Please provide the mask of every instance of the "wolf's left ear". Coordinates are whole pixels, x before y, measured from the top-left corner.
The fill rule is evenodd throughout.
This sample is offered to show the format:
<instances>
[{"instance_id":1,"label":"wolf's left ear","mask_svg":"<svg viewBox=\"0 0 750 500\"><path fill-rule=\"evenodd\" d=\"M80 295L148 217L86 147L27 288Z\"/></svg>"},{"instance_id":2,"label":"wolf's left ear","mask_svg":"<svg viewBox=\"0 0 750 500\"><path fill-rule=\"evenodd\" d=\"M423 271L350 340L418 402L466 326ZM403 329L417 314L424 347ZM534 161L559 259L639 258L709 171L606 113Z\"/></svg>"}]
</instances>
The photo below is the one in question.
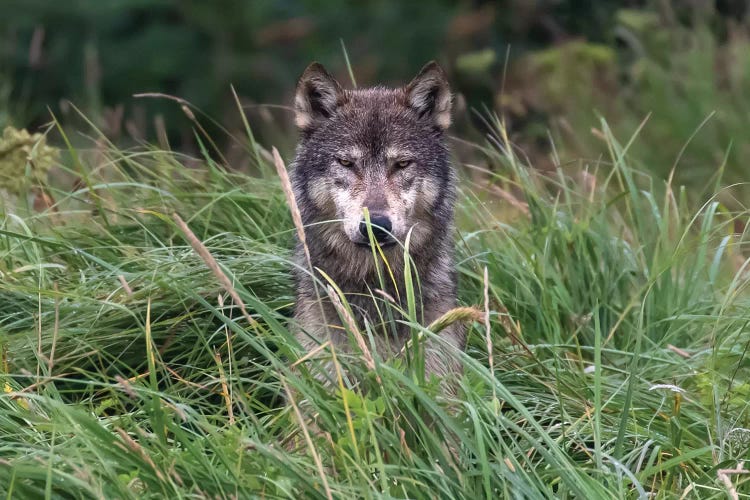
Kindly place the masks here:
<instances>
[{"instance_id":1,"label":"wolf's left ear","mask_svg":"<svg viewBox=\"0 0 750 500\"><path fill-rule=\"evenodd\" d=\"M424 66L420 72L406 87L406 94L409 105L421 116L430 116L437 126L442 129L447 129L451 122L451 93L445 73L435 61L431 61Z\"/></svg>"},{"instance_id":2,"label":"wolf's left ear","mask_svg":"<svg viewBox=\"0 0 750 500\"><path fill-rule=\"evenodd\" d=\"M313 62L306 69L300 78L297 85L294 105L295 113L295 121L298 127L303 130L308 129L320 118L329 118L333 113L338 105L343 93L341 86L326 70L321 63Z\"/></svg>"}]
</instances>

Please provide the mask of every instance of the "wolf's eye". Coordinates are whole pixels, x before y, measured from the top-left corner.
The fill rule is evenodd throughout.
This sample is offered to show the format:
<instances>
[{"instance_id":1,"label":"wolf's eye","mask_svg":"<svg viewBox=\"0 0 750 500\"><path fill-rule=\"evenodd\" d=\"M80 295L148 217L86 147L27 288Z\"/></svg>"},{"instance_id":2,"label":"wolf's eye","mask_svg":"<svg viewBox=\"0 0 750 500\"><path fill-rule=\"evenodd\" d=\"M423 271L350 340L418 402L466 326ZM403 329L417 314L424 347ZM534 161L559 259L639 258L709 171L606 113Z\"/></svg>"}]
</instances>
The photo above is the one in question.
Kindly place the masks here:
<instances>
[{"instance_id":1,"label":"wolf's eye","mask_svg":"<svg viewBox=\"0 0 750 500\"><path fill-rule=\"evenodd\" d=\"M342 166L348 168L352 166L352 162L349 160L348 160L341 158L337 158L337 162Z\"/></svg>"},{"instance_id":2,"label":"wolf's eye","mask_svg":"<svg viewBox=\"0 0 750 500\"><path fill-rule=\"evenodd\" d=\"M414 162L411 160L401 160L397 162L396 165L399 168L405 168L411 165Z\"/></svg>"}]
</instances>

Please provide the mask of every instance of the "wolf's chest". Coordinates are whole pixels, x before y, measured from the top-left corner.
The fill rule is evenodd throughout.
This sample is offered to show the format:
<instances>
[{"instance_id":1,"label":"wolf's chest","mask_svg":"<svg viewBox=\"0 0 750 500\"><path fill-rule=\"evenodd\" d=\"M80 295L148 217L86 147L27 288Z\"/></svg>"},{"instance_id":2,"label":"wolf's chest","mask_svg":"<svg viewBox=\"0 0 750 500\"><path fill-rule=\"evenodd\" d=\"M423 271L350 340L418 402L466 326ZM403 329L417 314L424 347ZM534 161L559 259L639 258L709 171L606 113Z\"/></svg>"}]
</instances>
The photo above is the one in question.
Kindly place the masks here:
<instances>
[{"instance_id":1,"label":"wolf's chest","mask_svg":"<svg viewBox=\"0 0 750 500\"><path fill-rule=\"evenodd\" d=\"M401 349L406 341L411 337L411 330L406 297L394 296L376 289L368 292L345 293L346 301L357 329L366 337L372 337L381 348L393 352ZM342 317L342 312L329 303L327 314L335 314L333 322L343 327L347 319ZM416 306L416 321L423 324L421 301L417 295L415 302Z\"/></svg>"}]
</instances>

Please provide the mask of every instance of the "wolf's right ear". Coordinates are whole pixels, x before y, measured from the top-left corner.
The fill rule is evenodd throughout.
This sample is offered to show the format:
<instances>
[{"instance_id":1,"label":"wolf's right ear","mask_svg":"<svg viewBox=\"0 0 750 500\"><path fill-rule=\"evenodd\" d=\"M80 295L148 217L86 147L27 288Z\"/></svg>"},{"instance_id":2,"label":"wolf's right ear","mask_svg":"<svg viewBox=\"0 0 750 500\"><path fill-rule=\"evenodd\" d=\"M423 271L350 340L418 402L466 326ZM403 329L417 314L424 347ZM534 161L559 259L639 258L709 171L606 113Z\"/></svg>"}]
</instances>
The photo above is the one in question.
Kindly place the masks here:
<instances>
[{"instance_id":1,"label":"wolf's right ear","mask_svg":"<svg viewBox=\"0 0 750 500\"><path fill-rule=\"evenodd\" d=\"M297 85L294 105L295 115L295 122L301 130L309 129L317 120L328 118L332 115L338 105L343 94L343 90L339 84L326 70L320 63L312 62L305 70L299 80Z\"/></svg>"},{"instance_id":2,"label":"wolf's right ear","mask_svg":"<svg viewBox=\"0 0 750 500\"><path fill-rule=\"evenodd\" d=\"M434 60L424 66L420 72L406 87L406 94L409 105L417 112L420 117L429 117L441 129L447 129L451 122L451 104L452 98L447 78L443 70Z\"/></svg>"}]
</instances>

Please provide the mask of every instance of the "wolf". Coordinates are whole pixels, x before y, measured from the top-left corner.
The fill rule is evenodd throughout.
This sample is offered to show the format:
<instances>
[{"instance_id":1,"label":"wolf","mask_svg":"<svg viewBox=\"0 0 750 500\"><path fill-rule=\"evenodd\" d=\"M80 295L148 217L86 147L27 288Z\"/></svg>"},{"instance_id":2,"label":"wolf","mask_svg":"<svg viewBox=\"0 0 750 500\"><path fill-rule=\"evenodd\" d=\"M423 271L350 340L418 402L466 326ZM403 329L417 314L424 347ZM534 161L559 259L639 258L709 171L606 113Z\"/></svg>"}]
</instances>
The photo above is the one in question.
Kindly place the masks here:
<instances>
[{"instance_id":1,"label":"wolf","mask_svg":"<svg viewBox=\"0 0 750 500\"><path fill-rule=\"evenodd\" d=\"M359 329L367 322L374 327L377 352L391 356L400 352L411 337L410 328L396 321L388 326L382 321L384 307L378 300L395 302L402 310L407 310L403 244L408 239L408 251L412 261L418 317L426 326L457 305L457 278L454 261L454 208L456 197L456 178L446 141L446 130L451 122L452 95L445 73L435 61L428 63L408 85L398 88L376 87L346 90L318 63L310 63L298 81L294 102L295 121L300 134L291 172L292 187L304 226L309 259L301 242L297 246L295 323L298 329L295 336L308 351L329 340L337 350L349 351L351 345L335 305L314 281L308 266L329 276L345 295ZM424 364L427 375L454 379L462 370L456 351L465 349L465 329L456 323L440 331L439 338L426 341ZM374 242L381 248L373 252Z\"/></svg>"}]
</instances>

